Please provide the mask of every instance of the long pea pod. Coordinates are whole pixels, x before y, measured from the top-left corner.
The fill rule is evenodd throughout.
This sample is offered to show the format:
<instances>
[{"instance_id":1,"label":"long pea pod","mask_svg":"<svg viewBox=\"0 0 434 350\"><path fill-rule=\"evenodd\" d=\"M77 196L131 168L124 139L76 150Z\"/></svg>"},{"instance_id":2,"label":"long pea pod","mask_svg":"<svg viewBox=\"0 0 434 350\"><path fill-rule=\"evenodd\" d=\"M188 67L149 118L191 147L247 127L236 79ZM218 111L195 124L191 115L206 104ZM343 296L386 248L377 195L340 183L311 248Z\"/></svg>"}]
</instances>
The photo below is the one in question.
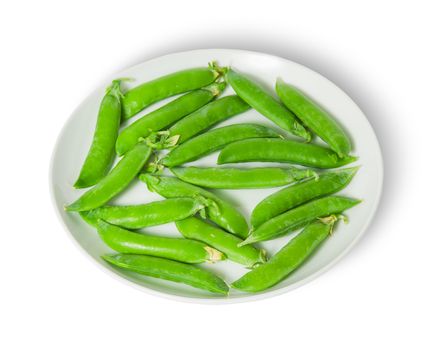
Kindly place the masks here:
<instances>
[{"instance_id":1,"label":"long pea pod","mask_svg":"<svg viewBox=\"0 0 434 350\"><path fill-rule=\"evenodd\" d=\"M243 241L241 239L196 217L192 217L176 222L176 225L181 234L186 238L203 242L211 246L226 255L229 260L239 263L248 267L253 267L266 261L265 251L259 250L250 245L240 247L237 245Z\"/></svg>"},{"instance_id":2,"label":"long pea pod","mask_svg":"<svg viewBox=\"0 0 434 350\"><path fill-rule=\"evenodd\" d=\"M227 295L229 289L227 285L222 279L208 271L193 265L183 263L167 259L143 255L125 254L117 254L115 255L106 255L102 256L103 259L114 266L148 276L185 284L189 285L193 287L205 290L222 295Z\"/></svg>"},{"instance_id":3,"label":"long pea pod","mask_svg":"<svg viewBox=\"0 0 434 350\"><path fill-rule=\"evenodd\" d=\"M105 176L109 170L115 155L115 145L121 118L121 104L122 94L120 86L121 80L113 80L112 85L107 88L106 93L102 100L99 110L95 129L92 142L86 158L80 172L79 176L74 185L75 188L84 188L92 186L99 182Z\"/></svg>"},{"instance_id":4,"label":"long pea pod","mask_svg":"<svg viewBox=\"0 0 434 350\"><path fill-rule=\"evenodd\" d=\"M176 147L167 154L160 162L163 166L172 167L178 166L198 159L219 149L230 143L241 140L251 138L258 138L265 137L269 138L274 137L281 137L278 133L267 127L261 125L245 123L247 124L235 124L213 129L188 140L182 144Z\"/></svg>"},{"instance_id":5,"label":"long pea pod","mask_svg":"<svg viewBox=\"0 0 434 350\"><path fill-rule=\"evenodd\" d=\"M139 179L145 183L150 191L155 192L166 198L187 197L192 197L194 198L200 196L209 199L217 205L209 205L205 210L205 212L207 217L221 227L230 232L242 238L246 237L248 233L248 226L244 217L236 210L232 204L212 193L197 186L192 185L182 181L174 177L163 176L159 176L148 174L140 174Z\"/></svg>"},{"instance_id":6,"label":"long pea pod","mask_svg":"<svg viewBox=\"0 0 434 350\"><path fill-rule=\"evenodd\" d=\"M228 145L220 152L218 159L218 164L223 164L245 162L274 162L298 164L310 167L319 168L334 168L342 166L355 161L356 157L350 156L339 158L335 152L328 148L313 144L302 143L286 139L260 138L250 139L235 142Z\"/></svg>"}]
</instances>

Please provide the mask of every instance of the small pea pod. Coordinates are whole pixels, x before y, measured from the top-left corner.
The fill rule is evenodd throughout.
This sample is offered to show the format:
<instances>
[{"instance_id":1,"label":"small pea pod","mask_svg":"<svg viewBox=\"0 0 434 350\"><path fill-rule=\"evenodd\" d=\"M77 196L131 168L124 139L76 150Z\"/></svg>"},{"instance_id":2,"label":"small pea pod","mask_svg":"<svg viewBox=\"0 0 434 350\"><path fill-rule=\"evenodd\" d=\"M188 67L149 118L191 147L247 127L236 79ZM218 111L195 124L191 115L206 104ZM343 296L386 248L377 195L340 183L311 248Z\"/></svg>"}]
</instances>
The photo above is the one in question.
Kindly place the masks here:
<instances>
[{"instance_id":1,"label":"small pea pod","mask_svg":"<svg viewBox=\"0 0 434 350\"><path fill-rule=\"evenodd\" d=\"M171 170L177 177L186 182L194 184L199 186L218 189L246 189L265 188L282 186L303 179L310 177L317 177L316 173L310 169L300 169L292 167L284 168L270 167L272 168L250 168L246 169L238 168L210 168L188 167L171 168Z\"/></svg>"},{"instance_id":2,"label":"small pea pod","mask_svg":"<svg viewBox=\"0 0 434 350\"><path fill-rule=\"evenodd\" d=\"M336 220L336 216L331 216L320 221L316 221L307 226L303 231L290 241L266 263L247 273L239 279L231 284L232 287L246 292L258 292L269 288L281 281L300 266L332 232L333 225Z\"/></svg>"},{"instance_id":3,"label":"small pea pod","mask_svg":"<svg viewBox=\"0 0 434 350\"><path fill-rule=\"evenodd\" d=\"M245 219L231 204L212 193L199 187L187 183L173 177L163 176L157 176L149 174L141 174L139 177L140 180L146 183L149 190L157 193L166 198L187 197L194 197L201 196L210 200L216 204L208 206L205 210L207 217L221 227L230 232L242 238L246 237L248 233L248 227Z\"/></svg>"},{"instance_id":4,"label":"small pea pod","mask_svg":"<svg viewBox=\"0 0 434 350\"><path fill-rule=\"evenodd\" d=\"M320 198L299 206L275 217L266 222L251 232L247 239L242 242L241 245L250 244L256 242L273 239L298 229L308 224L318 218L340 213L360 203L360 200L337 196L330 196L328 197Z\"/></svg>"},{"instance_id":5,"label":"small pea pod","mask_svg":"<svg viewBox=\"0 0 434 350\"><path fill-rule=\"evenodd\" d=\"M182 238L162 237L132 232L98 219L97 222L97 229L101 238L109 247L118 252L132 254L143 254L165 258L193 264L207 262L214 262L222 260L225 258L222 253L200 242L188 239Z\"/></svg>"},{"instance_id":6,"label":"small pea pod","mask_svg":"<svg viewBox=\"0 0 434 350\"><path fill-rule=\"evenodd\" d=\"M87 215L91 218L98 218L115 225L131 229L137 229L152 226L160 225L184 219L191 216L204 209L209 204L209 200L199 197L194 198L173 198L140 205L122 206L105 206L89 211Z\"/></svg>"},{"instance_id":7,"label":"small pea pod","mask_svg":"<svg viewBox=\"0 0 434 350\"><path fill-rule=\"evenodd\" d=\"M258 228L261 224L278 215L310 200L335 193L346 187L351 181L358 169L358 167L341 169L320 174L317 178L313 178L287 187L267 197L258 204L253 210L251 216L251 224L254 229Z\"/></svg>"},{"instance_id":8,"label":"small pea pod","mask_svg":"<svg viewBox=\"0 0 434 350\"><path fill-rule=\"evenodd\" d=\"M138 144L123 157L116 165L109 174L104 177L99 183L84 193L81 197L71 204L64 208L68 211L87 211L102 206L119 193L124 190L140 171L148 160L152 152L151 148L147 146L145 142L142 142Z\"/></svg>"},{"instance_id":9,"label":"small pea pod","mask_svg":"<svg viewBox=\"0 0 434 350\"><path fill-rule=\"evenodd\" d=\"M114 80L111 86L107 88L106 93L101 103L98 115L92 143L77 180L74 185L75 188L84 188L92 186L99 182L108 172L114 158L115 145L121 118L121 105L122 93L120 88L121 80Z\"/></svg>"},{"instance_id":10,"label":"small pea pod","mask_svg":"<svg viewBox=\"0 0 434 350\"><path fill-rule=\"evenodd\" d=\"M358 157L348 156L341 158L332 150L318 145L302 143L287 139L258 138L254 139L249 139L231 143L222 150L218 158L218 164L236 163L245 162L275 162L299 164L310 167L319 168L334 168L342 166L355 161Z\"/></svg>"},{"instance_id":11,"label":"small pea pod","mask_svg":"<svg viewBox=\"0 0 434 350\"><path fill-rule=\"evenodd\" d=\"M216 80L220 75L216 67L211 65L207 68L203 67L188 69L176 72L139 85L126 92L122 103L123 111L123 118L128 119L147 107L154 103L169 97L189 91L201 88L210 84Z\"/></svg>"},{"instance_id":12,"label":"small pea pod","mask_svg":"<svg viewBox=\"0 0 434 350\"><path fill-rule=\"evenodd\" d=\"M206 130L214 125L240 113L247 111L250 107L236 95L231 95L216 100L208 104L182 119L169 128L170 136L179 136L178 144L182 143L196 135Z\"/></svg>"},{"instance_id":13,"label":"small pea pod","mask_svg":"<svg viewBox=\"0 0 434 350\"><path fill-rule=\"evenodd\" d=\"M202 220L195 217L192 217L176 222L176 225L179 231L185 238L192 239L206 243L223 253L232 261L239 263L248 267L253 267L266 261L265 255L265 251L257 249L250 245L242 247L237 246L243 240L219 228L209 224Z\"/></svg>"},{"instance_id":14,"label":"small pea pod","mask_svg":"<svg viewBox=\"0 0 434 350\"><path fill-rule=\"evenodd\" d=\"M274 137L281 137L278 133L267 127L255 124L249 124L235 124L214 129L190 139L172 150L171 152L161 159L161 163L163 166L172 167L196 160L221 148L230 143L249 138L258 138L265 137L269 138Z\"/></svg>"},{"instance_id":15,"label":"small pea pod","mask_svg":"<svg viewBox=\"0 0 434 350\"><path fill-rule=\"evenodd\" d=\"M215 83L211 85L188 93L172 101L158 109L142 117L127 127L120 133L116 142L116 151L118 155L122 155L136 145L140 138L149 136L153 132L161 130L176 122L183 117L193 112L208 103L221 93L225 87L226 83Z\"/></svg>"},{"instance_id":16,"label":"small pea pod","mask_svg":"<svg viewBox=\"0 0 434 350\"><path fill-rule=\"evenodd\" d=\"M225 75L228 82L238 95L253 108L283 129L308 141L311 139L311 135L296 118L293 113L288 110L264 89L259 85L245 76L231 69L229 69Z\"/></svg>"},{"instance_id":17,"label":"small pea pod","mask_svg":"<svg viewBox=\"0 0 434 350\"><path fill-rule=\"evenodd\" d=\"M303 93L294 87L284 83L283 79L278 79L276 83L276 91L278 95L287 108L291 110L308 128L314 132L323 140L337 153L339 157L347 156L351 150L351 142L349 137L344 130L331 115Z\"/></svg>"},{"instance_id":18,"label":"small pea pod","mask_svg":"<svg viewBox=\"0 0 434 350\"><path fill-rule=\"evenodd\" d=\"M143 275L189 285L193 287L223 295L227 295L229 288L223 280L217 276L206 270L193 265L183 263L167 259L143 255L125 254L118 254L114 255L105 255L101 257L109 263L120 268L135 272Z\"/></svg>"}]
</instances>

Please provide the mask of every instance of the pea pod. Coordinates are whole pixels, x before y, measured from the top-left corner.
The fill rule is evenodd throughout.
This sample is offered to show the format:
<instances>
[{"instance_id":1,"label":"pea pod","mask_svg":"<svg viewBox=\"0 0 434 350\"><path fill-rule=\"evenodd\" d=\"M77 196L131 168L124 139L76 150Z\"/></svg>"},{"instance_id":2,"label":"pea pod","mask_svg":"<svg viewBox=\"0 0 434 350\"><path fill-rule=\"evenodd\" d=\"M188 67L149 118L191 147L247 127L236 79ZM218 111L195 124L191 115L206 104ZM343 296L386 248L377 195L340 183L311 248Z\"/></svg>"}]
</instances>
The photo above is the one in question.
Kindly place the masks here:
<instances>
[{"instance_id":1,"label":"pea pod","mask_svg":"<svg viewBox=\"0 0 434 350\"><path fill-rule=\"evenodd\" d=\"M335 193L346 187L351 181L359 167L353 167L324 173L319 175L318 178L313 178L287 187L267 197L258 204L253 210L251 216L251 226L255 229L270 219L278 215L310 200Z\"/></svg>"},{"instance_id":2,"label":"pea pod","mask_svg":"<svg viewBox=\"0 0 434 350\"><path fill-rule=\"evenodd\" d=\"M203 209L209 204L209 200L199 197L194 198L173 198L155 202L140 205L122 206L106 206L94 209L88 212L89 217L98 218L115 225L131 229L137 229L152 226L160 225L184 219L193 215Z\"/></svg>"},{"instance_id":3,"label":"pea pod","mask_svg":"<svg viewBox=\"0 0 434 350\"><path fill-rule=\"evenodd\" d=\"M185 284L204 290L223 295L227 295L229 288L223 280L217 276L206 270L193 265L183 263L171 260L161 258L142 255L126 254L118 254L114 255L105 255L101 257L109 263L120 268L135 272L143 275L162 279Z\"/></svg>"},{"instance_id":4,"label":"pea pod","mask_svg":"<svg viewBox=\"0 0 434 350\"><path fill-rule=\"evenodd\" d=\"M147 107L156 102L175 95L189 91L201 88L210 84L216 80L219 76L218 69L211 65L208 68L204 67L188 69L176 72L139 85L125 93L122 105L123 109L123 118L128 119Z\"/></svg>"},{"instance_id":5,"label":"pea pod","mask_svg":"<svg viewBox=\"0 0 434 350\"><path fill-rule=\"evenodd\" d=\"M71 204L64 208L68 211L87 211L102 206L128 186L128 185L140 171L151 155L151 148L147 146L145 142L142 142L138 144L122 158L106 177L105 177L96 185L83 194L81 197Z\"/></svg>"},{"instance_id":6,"label":"pea pod","mask_svg":"<svg viewBox=\"0 0 434 350\"><path fill-rule=\"evenodd\" d=\"M280 127L285 130L310 142L311 137L310 133L297 120L293 113L288 110L264 89L259 85L245 76L231 69L229 69L226 74L226 78L231 86L240 97L252 107Z\"/></svg>"},{"instance_id":7,"label":"pea pod","mask_svg":"<svg viewBox=\"0 0 434 350\"><path fill-rule=\"evenodd\" d=\"M121 105L122 93L120 88L121 80L114 80L109 88L108 87L99 109L97 121L92 143L77 180L74 185L75 188L84 188L92 186L99 182L105 176L109 170L114 157L115 144L121 118Z\"/></svg>"},{"instance_id":8,"label":"pea pod","mask_svg":"<svg viewBox=\"0 0 434 350\"><path fill-rule=\"evenodd\" d=\"M230 95L214 101L208 104L184 118L180 120L168 129L171 136L179 136L178 145L218 123L223 121L233 116L246 111L250 108L245 102L235 95Z\"/></svg>"},{"instance_id":9,"label":"pea pod","mask_svg":"<svg viewBox=\"0 0 434 350\"><path fill-rule=\"evenodd\" d=\"M331 233L336 217L332 216L321 221L314 222L307 226L303 231L290 241L266 263L247 273L239 279L231 284L232 287L247 292L258 292L270 288L282 280L301 265L315 250Z\"/></svg>"},{"instance_id":10,"label":"pea pod","mask_svg":"<svg viewBox=\"0 0 434 350\"><path fill-rule=\"evenodd\" d=\"M101 238L110 248L121 253L138 254L143 254L165 258L193 264L207 262L216 262L225 258L222 253L200 242L183 238L176 238L155 236L151 235L132 232L122 228L110 224L102 220L98 219L97 224L97 229Z\"/></svg>"},{"instance_id":11,"label":"pea pod","mask_svg":"<svg viewBox=\"0 0 434 350\"><path fill-rule=\"evenodd\" d=\"M148 137L152 131L158 131L167 127L187 115L193 112L208 103L221 93L224 89L226 83L215 83L211 85L184 95L154 111L142 117L127 127L120 133L116 142L116 151L118 155L122 155L133 147L141 137Z\"/></svg>"},{"instance_id":12,"label":"pea pod","mask_svg":"<svg viewBox=\"0 0 434 350\"><path fill-rule=\"evenodd\" d=\"M331 196L314 200L305 204L299 206L275 217L269 220L251 232L247 239L242 242L241 245L250 244L256 242L273 239L298 229L308 224L318 218L340 213L360 203L360 200L337 196Z\"/></svg>"},{"instance_id":13,"label":"pea pod","mask_svg":"<svg viewBox=\"0 0 434 350\"><path fill-rule=\"evenodd\" d=\"M292 167L284 168L279 168L275 167L269 168L250 168L246 169L236 168L210 168L188 167L181 167L177 168L171 168L172 172L183 181L204 187L220 189L244 189L265 188L281 186L309 177L316 176L316 173L310 169L300 169Z\"/></svg>"},{"instance_id":14,"label":"pea pod","mask_svg":"<svg viewBox=\"0 0 434 350\"><path fill-rule=\"evenodd\" d=\"M344 130L331 115L303 93L294 87L284 83L283 79L278 79L276 83L276 91L278 95L287 108L291 110L308 128L314 132L329 145L331 149L335 151L339 157L347 156L351 150L351 142L349 137Z\"/></svg>"},{"instance_id":15,"label":"pea pod","mask_svg":"<svg viewBox=\"0 0 434 350\"><path fill-rule=\"evenodd\" d=\"M248 138L275 137L281 136L273 130L267 127L259 125L245 123L247 124L235 124L214 129L190 139L172 150L171 152L161 159L161 164L168 167L172 167L196 160L221 148L230 143Z\"/></svg>"},{"instance_id":16,"label":"pea pod","mask_svg":"<svg viewBox=\"0 0 434 350\"><path fill-rule=\"evenodd\" d=\"M230 144L223 149L219 155L218 160L218 164L236 163L243 162L275 162L299 164L310 167L319 168L334 168L342 166L355 161L356 157L350 156L339 158L337 154L332 150L318 145L302 143L286 139L256 138L239 141Z\"/></svg>"},{"instance_id":17,"label":"pea pod","mask_svg":"<svg viewBox=\"0 0 434 350\"><path fill-rule=\"evenodd\" d=\"M246 238L248 231L248 227L245 219L231 204L212 193L199 187L186 183L174 177L158 176L147 174L143 174L139 176L140 180L146 183L149 190L157 193L166 198L183 197L194 197L201 196L210 200L216 204L208 206L205 210L207 217L221 227L230 232L237 235L242 238Z\"/></svg>"},{"instance_id":18,"label":"pea pod","mask_svg":"<svg viewBox=\"0 0 434 350\"><path fill-rule=\"evenodd\" d=\"M238 244L243 240L223 230L195 217L192 217L176 222L176 225L179 231L185 238L192 239L206 243L224 253L228 259L246 266L248 267L252 267L265 262L265 251L259 250L250 245L242 247L238 247Z\"/></svg>"}]
</instances>

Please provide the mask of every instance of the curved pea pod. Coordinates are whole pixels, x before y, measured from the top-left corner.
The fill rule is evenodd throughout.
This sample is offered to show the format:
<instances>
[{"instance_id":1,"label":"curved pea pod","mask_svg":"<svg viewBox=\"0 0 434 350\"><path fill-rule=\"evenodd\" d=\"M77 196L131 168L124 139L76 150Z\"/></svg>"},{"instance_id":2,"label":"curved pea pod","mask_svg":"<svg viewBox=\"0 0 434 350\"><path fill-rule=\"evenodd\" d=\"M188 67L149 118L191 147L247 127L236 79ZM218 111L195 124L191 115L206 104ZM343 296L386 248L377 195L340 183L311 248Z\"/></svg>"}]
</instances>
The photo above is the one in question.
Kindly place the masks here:
<instances>
[{"instance_id":1,"label":"curved pea pod","mask_svg":"<svg viewBox=\"0 0 434 350\"><path fill-rule=\"evenodd\" d=\"M87 212L88 217L101 219L111 224L131 229L137 229L152 226L160 225L184 219L191 216L204 209L209 204L209 200L199 197L194 198L173 198L140 205L124 206L104 206Z\"/></svg>"},{"instance_id":2,"label":"curved pea pod","mask_svg":"<svg viewBox=\"0 0 434 350\"><path fill-rule=\"evenodd\" d=\"M342 166L355 161L358 157L348 156L341 158L332 150L318 145L302 143L291 140L276 139L268 138L256 138L239 141L228 145L220 153L218 159L218 164L236 163L245 162L274 162L298 164L310 167L319 168L334 168Z\"/></svg>"},{"instance_id":3,"label":"curved pea pod","mask_svg":"<svg viewBox=\"0 0 434 350\"><path fill-rule=\"evenodd\" d=\"M221 148L230 143L249 138L258 138L265 137L269 138L276 137L281 137L278 133L267 127L255 124L249 124L235 124L214 129L197 136L176 147L168 153L165 157L161 159L161 164L168 167L172 167L196 160Z\"/></svg>"},{"instance_id":4,"label":"curved pea pod","mask_svg":"<svg viewBox=\"0 0 434 350\"><path fill-rule=\"evenodd\" d=\"M360 167L353 167L322 173L316 178L309 179L305 181L286 187L267 197L258 204L253 210L251 216L251 224L254 229L274 217L278 215L310 200L335 193L343 189L349 184Z\"/></svg>"},{"instance_id":5,"label":"curved pea pod","mask_svg":"<svg viewBox=\"0 0 434 350\"><path fill-rule=\"evenodd\" d=\"M334 222L336 221L336 217L332 216L310 224L299 234L290 241L266 263L245 274L239 279L231 284L232 287L246 292L258 292L269 288L281 281L300 266L332 232Z\"/></svg>"},{"instance_id":6,"label":"curved pea pod","mask_svg":"<svg viewBox=\"0 0 434 350\"><path fill-rule=\"evenodd\" d=\"M220 189L246 189L265 188L283 186L296 181L310 177L317 176L313 170L309 169L300 169L292 167L284 168L270 167L272 168L250 168L246 169L240 168L211 168L189 167L181 167L177 168L171 168L172 172L183 181L204 187Z\"/></svg>"},{"instance_id":7,"label":"curved pea pod","mask_svg":"<svg viewBox=\"0 0 434 350\"><path fill-rule=\"evenodd\" d=\"M315 133L330 146L330 148L336 152L340 158L346 156L351 152L351 142L349 137L344 130L329 113L322 108L307 96L294 87L284 83L283 79L277 79L276 86L276 91L278 95L287 108L291 110L307 127Z\"/></svg>"},{"instance_id":8,"label":"curved pea pod","mask_svg":"<svg viewBox=\"0 0 434 350\"><path fill-rule=\"evenodd\" d=\"M245 76L231 69L229 69L226 74L226 79L231 86L240 97L252 107L280 127L285 130L308 141L311 139L311 135L296 118L293 113L288 110L278 101L259 85Z\"/></svg>"},{"instance_id":9,"label":"curved pea pod","mask_svg":"<svg viewBox=\"0 0 434 350\"><path fill-rule=\"evenodd\" d=\"M318 218L340 213L360 203L360 200L337 196L330 196L311 201L277 216L269 220L251 232L247 239L242 242L241 245L250 244L256 242L273 239L296 230L308 224Z\"/></svg>"},{"instance_id":10,"label":"curved pea pod","mask_svg":"<svg viewBox=\"0 0 434 350\"><path fill-rule=\"evenodd\" d=\"M188 93L172 101L158 109L142 117L127 127L120 133L116 142L116 151L118 155L122 155L133 147L138 143L140 138L149 136L153 132L161 130L176 122L183 117L193 112L211 101L223 91L225 87L226 83L215 83L211 85Z\"/></svg>"},{"instance_id":11,"label":"curved pea pod","mask_svg":"<svg viewBox=\"0 0 434 350\"><path fill-rule=\"evenodd\" d=\"M135 272L146 276L168 280L174 282L186 284L200 289L223 295L227 295L229 289L227 285L222 279L208 271L193 265L183 263L171 260L143 255L125 254L118 254L114 255L105 255L101 257L109 263L120 268Z\"/></svg>"},{"instance_id":12,"label":"curved pea pod","mask_svg":"<svg viewBox=\"0 0 434 350\"><path fill-rule=\"evenodd\" d=\"M182 119L169 128L169 132L171 136L179 136L178 144L182 143L216 124L236 115L246 111L251 107L236 95L231 95L216 100L208 104Z\"/></svg>"},{"instance_id":13,"label":"curved pea pod","mask_svg":"<svg viewBox=\"0 0 434 350\"><path fill-rule=\"evenodd\" d=\"M183 197L192 197L194 198L200 196L209 199L217 205L211 205L206 208L205 211L207 217L219 226L232 233L242 238L246 237L248 233L248 226L244 217L231 204L212 193L199 187L187 183L173 177L163 176L158 176L147 174L140 174L139 179L145 183L150 191L155 192L166 198Z\"/></svg>"},{"instance_id":14,"label":"curved pea pod","mask_svg":"<svg viewBox=\"0 0 434 350\"><path fill-rule=\"evenodd\" d=\"M186 238L203 242L215 248L226 255L230 260L249 267L253 267L266 261L265 251L257 249L250 245L242 247L237 246L243 241L241 239L219 228L209 224L195 217L192 217L176 222L176 225L180 233Z\"/></svg>"},{"instance_id":15,"label":"curved pea pod","mask_svg":"<svg viewBox=\"0 0 434 350\"><path fill-rule=\"evenodd\" d=\"M95 130L92 143L86 158L80 172L79 176L74 185L75 188L84 188L92 186L99 182L108 172L114 158L115 145L121 118L121 105L122 93L120 88L121 80L114 80L111 86L107 88L106 93L101 103L99 111Z\"/></svg>"},{"instance_id":16,"label":"curved pea pod","mask_svg":"<svg viewBox=\"0 0 434 350\"><path fill-rule=\"evenodd\" d=\"M142 142L138 144L122 158L106 177L105 177L96 185L83 194L81 197L71 204L64 208L68 211L87 211L102 206L118 194L127 187L129 183L133 180L143 167L149 158L152 152L151 148L147 146L145 142Z\"/></svg>"},{"instance_id":17,"label":"curved pea pod","mask_svg":"<svg viewBox=\"0 0 434 350\"><path fill-rule=\"evenodd\" d=\"M188 69L176 72L139 85L126 92L122 103L123 113L123 118L128 119L147 107L156 102L175 95L189 91L201 88L210 84L216 80L220 74L216 68L211 65L207 68L203 67Z\"/></svg>"},{"instance_id":18,"label":"curved pea pod","mask_svg":"<svg viewBox=\"0 0 434 350\"><path fill-rule=\"evenodd\" d=\"M108 223L99 219L97 221L97 230L102 240L111 248L116 251L121 253L138 254L143 254L165 258L193 264L207 262L215 262L226 258L222 253L200 242L183 238L176 238L155 236L151 235L132 232L117 226Z\"/></svg>"}]
</instances>

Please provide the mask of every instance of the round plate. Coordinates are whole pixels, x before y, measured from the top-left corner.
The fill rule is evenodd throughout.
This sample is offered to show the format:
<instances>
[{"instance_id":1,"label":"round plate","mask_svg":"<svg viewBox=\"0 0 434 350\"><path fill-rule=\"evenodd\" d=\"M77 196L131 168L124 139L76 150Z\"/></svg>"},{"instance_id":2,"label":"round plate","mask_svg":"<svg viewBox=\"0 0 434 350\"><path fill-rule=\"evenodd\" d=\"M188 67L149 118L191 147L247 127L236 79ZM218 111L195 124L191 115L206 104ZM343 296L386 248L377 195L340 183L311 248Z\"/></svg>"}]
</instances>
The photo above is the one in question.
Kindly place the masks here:
<instances>
[{"instance_id":1,"label":"round plate","mask_svg":"<svg viewBox=\"0 0 434 350\"><path fill-rule=\"evenodd\" d=\"M179 300L212 303L236 302L259 299L276 295L289 291L315 278L332 266L355 244L367 228L375 213L382 189L383 172L381 152L374 131L361 110L341 89L319 74L301 65L279 57L256 52L220 49L209 49L184 52L163 56L132 67L113 76L103 85L82 102L69 119L60 134L53 153L50 174L50 185L55 208L66 229L86 254L112 275L146 292ZM74 190L73 185L78 175L92 138L99 105L107 85L116 77L130 77L136 80L126 85L132 86L178 70L205 65L214 59L222 66L231 66L254 77L272 91L276 78L281 77L286 82L299 87L332 113L349 132L353 140L354 152L359 158L356 164L362 166L352 182L341 194L348 196L363 199L362 203L348 211L349 224L338 224L334 233L315 253L308 261L286 279L269 290L255 294L248 294L232 290L227 297L216 296L184 285L146 277L114 268L103 261L100 256L111 251L102 242L93 228L84 223L77 213L66 213L63 208L66 203L71 203L86 190ZM247 218L257 203L278 189L259 190L222 190L216 192L233 202ZM118 204L140 204L162 199L159 195L149 192L144 184L136 180L112 202ZM247 272L245 268L228 260L204 267L215 272L229 283ZM276 128L274 124L253 109L243 114L223 122L219 126L243 122L253 122ZM173 223L149 228L145 232L171 236L180 236ZM271 254L278 251L293 235L260 244ZM213 154L190 165L215 166L218 153ZM167 102L166 100L143 111L130 122ZM264 163L248 163L241 166L264 166ZM229 87L224 95L234 92Z\"/></svg>"}]
</instances>

